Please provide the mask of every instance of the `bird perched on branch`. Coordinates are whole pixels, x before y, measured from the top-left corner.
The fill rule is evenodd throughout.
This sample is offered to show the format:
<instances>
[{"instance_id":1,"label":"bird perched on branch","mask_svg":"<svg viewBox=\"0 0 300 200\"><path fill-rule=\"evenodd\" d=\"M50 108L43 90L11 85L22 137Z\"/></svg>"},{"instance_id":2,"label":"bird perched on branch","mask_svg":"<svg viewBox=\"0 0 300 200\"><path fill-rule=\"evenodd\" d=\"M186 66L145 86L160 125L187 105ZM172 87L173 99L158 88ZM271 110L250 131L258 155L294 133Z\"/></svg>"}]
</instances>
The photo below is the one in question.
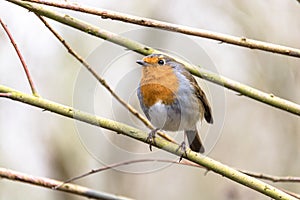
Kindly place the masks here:
<instances>
[{"instance_id":1,"label":"bird perched on branch","mask_svg":"<svg viewBox=\"0 0 300 200\"><path fill-rule=\"evenodd\" d=\"M142 75L138 90L137 92L141 107L146 116L154 126L158 128L149 134L150 140L158 129L169 131L177 131L184 130L184 132L187 137L191 150L202 153L204 152L204 147L197 130L196 124L204 118L209 123L213 123L212 111L206 96L202 89L201 89L192 75L185 69L183 65L172 58L162 54L152 54L136 62L142 66ZM185 142L183 142L181 146L185 149Z\"/></svg>"}]
</instances>

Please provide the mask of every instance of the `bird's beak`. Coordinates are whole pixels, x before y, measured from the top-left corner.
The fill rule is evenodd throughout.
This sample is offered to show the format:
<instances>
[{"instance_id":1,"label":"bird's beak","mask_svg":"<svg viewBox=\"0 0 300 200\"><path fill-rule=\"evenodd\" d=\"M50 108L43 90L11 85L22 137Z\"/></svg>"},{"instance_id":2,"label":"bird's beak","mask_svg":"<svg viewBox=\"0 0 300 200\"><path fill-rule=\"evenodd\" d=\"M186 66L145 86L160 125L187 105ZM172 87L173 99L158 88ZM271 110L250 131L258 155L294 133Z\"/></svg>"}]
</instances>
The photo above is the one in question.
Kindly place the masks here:
<instances>
[{"instance_id":1,"label":"bird's beak","mask_svg":"<svg viewBox=\"0 0 300 200\"><path fill-rule=\"evenodd\" d=\"M135 62L143 66L146 66L148 64L144 61L142 60L138 60Z\"/></svg>"}]
</instances>

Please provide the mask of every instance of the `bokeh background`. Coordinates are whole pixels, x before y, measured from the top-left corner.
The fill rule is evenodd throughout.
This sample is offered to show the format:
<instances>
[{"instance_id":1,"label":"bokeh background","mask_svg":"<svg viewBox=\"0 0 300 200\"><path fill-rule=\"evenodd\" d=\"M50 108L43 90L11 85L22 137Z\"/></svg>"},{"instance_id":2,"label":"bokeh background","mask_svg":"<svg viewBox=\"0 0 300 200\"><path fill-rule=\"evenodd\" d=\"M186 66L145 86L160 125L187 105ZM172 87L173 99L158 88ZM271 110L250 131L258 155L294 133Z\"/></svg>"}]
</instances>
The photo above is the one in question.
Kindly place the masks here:
<instances>
[{"instance_id":1,"label":"bokeh background","mask_svg":"<svg viewBox=\"0 0 300 200\"><path fill-rule=\"evenodd\" d=\"M128 138L85 125L79 124L70 119L23 104L0 98L0 166L34 175L64 180L96 168L119 161L137 158L133 156L122 157L113 149L125 149L128 154L143 157L164 157L168 154L156 151L152 155L148 151L148 146ZM207 92L212 91L221 91L223 100L219 102L219 95L211 92L210 99L215 103L214 114L222 126L219 139L213 149L209 152L209 156L233 167L263 173L285 176L299 176L300 160L300 125L298 117L255 101L210 83L203 83ZM83 0L78 2L87 5L109 9L131 14L209 30L239 36L300 48L300 5L296 0L282 1L237 1L181 1L101 1ZM0 17L7 24L17 43L28 65L39 93L43 97L67 105L84 105L94 103L95 113L110 118L119 117L121 122L136 122L127 114L119 114L118 106L99 85L97 89L87 90L96 99L102 99L102 103L96 104L84 95L74 98L74 94L78 94L78 78L82 71L82 66L72 58L62 46L37 18L33 13L3 0L0 4ZM127 168L106 171L75 182L95 189L139 199L268 199L262 195L211 172L205 175L205 170L175 165L137 165ZM216 41L193 37L188 37L200 46L207 54L220 74L277 96L299 103L300 65L299 59L220 43ZM0 84L28 93L30 89L19 61L7 37L1 28L0 35ZM76 196L2 179L0 183L0 199L83 199ZM52 21L48 20L81 56L88 57L103 44L102 40ZM109 20L104 20L98 17L60 10L60 12L72 15L115 33L124 33L141 27ZM105 71L104 75L110 77L116 74L119 77L130 72L137 75L131 81L126 79L128 84L137 84L139 72L125 71L115 67ZM300 185L295 183L285 184L275 183L275 185L300 194ZM141 57L135 54L113 63L131 66L134 59ZM134 94L118 91L139 110L139 106ZM95 139L101 134L107 136L102 140ZM110 52L109 44L105 44L108 52ZM118 82L110 82L117 88ZM81 82L81 87L88 86ZM82 132L88 133L83 136Z\"/></svg>"}]
</instances>

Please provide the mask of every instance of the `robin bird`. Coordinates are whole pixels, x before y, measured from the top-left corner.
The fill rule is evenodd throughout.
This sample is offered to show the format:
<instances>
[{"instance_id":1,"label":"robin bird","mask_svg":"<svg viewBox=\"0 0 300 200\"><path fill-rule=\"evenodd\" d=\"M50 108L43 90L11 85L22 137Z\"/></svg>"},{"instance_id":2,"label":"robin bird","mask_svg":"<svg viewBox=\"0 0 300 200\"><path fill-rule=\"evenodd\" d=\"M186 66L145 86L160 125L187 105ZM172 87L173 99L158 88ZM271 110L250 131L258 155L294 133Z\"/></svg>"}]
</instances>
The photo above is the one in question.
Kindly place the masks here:
<instances>
[{"instance_id":1,"label":"robin bird","mask_svg":"<svg viewBox=\"0 0 300 200\"><path fill-rule=\"evenodd\" d=\"M141 107L146 116L157 129L169 131L179 131L183 130L188 140L191 150L202 153L204 152L204 147L197 132L196 124L204 118L209 123L213 123L212 111L206 96L202 89L201 89L192 75L184 67L181 63L163 54L152 54L145 57L141 60L137 60L137 63L143 66L142 71L142 75L137 92ZM181 144L185 149L185 141Z\"/></svg>"}]
</instances>

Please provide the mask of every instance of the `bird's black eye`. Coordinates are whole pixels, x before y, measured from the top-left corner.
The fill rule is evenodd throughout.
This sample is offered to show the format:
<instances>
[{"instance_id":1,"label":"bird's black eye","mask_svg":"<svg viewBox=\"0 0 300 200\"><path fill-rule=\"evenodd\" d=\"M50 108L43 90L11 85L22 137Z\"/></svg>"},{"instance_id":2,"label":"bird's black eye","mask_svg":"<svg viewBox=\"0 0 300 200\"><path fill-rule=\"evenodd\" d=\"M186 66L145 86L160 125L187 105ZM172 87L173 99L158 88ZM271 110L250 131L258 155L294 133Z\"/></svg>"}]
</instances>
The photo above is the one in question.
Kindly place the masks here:
<instances>
[{"instance_id":1,"label":"bird's black eye","mask_svg":"<svg viewBox=\"0 0 300 200\"><path fill-rule=\"evenodd\" d=\"M164 65L165 63L165 61L161 59L161 60L158 61L159 66L160 65Z\"/></svg>"}]
</instances>

